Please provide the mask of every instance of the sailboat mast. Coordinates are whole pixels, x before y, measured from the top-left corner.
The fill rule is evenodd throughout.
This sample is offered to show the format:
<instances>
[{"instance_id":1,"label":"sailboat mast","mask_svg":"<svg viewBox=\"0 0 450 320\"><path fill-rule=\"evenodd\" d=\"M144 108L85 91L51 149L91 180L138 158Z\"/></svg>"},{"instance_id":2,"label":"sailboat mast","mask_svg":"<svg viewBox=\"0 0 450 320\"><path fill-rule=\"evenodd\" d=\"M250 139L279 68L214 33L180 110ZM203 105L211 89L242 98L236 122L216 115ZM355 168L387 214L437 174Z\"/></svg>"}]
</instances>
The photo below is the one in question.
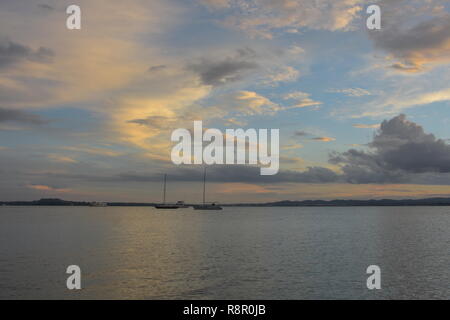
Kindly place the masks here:
<instances>
[{"instance_id":1,"label":"sailboat mast","mask_svg":"<svg viewBox=\"0 0 450 320\"><path fill-rule=\"evenodd\" d=\"M205 194L206 178L206 166L204 169L203 186L203 204L205 204Z\"/></svg>"},{"instance_id":2,"label":"sailboat mast","mask_svg":"<svg viewBox=\"0 0 450 320\"><path fill-rule=\"evenodd\" d=\"M163 202L165 205L166 199L166 178L167 174L164 174L164 181L163 196Z\"/></svg>"}]
</instances>

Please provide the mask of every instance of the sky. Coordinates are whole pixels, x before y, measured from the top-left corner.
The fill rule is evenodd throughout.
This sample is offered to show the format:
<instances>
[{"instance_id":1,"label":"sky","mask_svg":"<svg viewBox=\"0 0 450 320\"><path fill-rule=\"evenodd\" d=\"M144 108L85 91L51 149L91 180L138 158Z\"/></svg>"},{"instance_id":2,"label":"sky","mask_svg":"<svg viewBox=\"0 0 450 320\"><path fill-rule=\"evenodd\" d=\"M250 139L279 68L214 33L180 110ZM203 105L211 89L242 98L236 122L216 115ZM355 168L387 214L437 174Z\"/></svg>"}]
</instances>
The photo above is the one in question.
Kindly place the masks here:
<instances>
[{"instance_id":1,"label":"sky","mask_svg":"<svg viewBox=\"0 0 450 320\"><path fill-rule=\"evenodd\" d=\"M201 201L203 165L174 165L169 155L174 144L169 137L176 128L193 128L193 120L202 120L205 127L221 129L280 128L280 172L273 176L261 176L258 167L247 165L215 165L208 167L207 200L225 203L312 199L351 199L448 197L450 192L450 5L445 0L196 0L70 0L0 0L0 200L31 200L50 197L72 200L150 202L161 201L163 173L168 175L168 201ZM66 8L72 4L80 5L82 15L81 30L68 30ZM366 7L374 3L381 7L381 30L368 30Z\"/></svg>"}]
</instances>

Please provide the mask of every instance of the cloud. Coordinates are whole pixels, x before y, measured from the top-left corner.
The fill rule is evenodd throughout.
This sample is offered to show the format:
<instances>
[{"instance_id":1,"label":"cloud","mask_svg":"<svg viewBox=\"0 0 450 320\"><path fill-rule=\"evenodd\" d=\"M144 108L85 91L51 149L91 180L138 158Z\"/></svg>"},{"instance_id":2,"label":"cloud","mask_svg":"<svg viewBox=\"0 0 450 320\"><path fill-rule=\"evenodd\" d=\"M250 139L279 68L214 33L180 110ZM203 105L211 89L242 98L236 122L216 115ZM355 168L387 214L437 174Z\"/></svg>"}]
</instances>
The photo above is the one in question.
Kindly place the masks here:
<instances>
[{"instance_id":1,"label":"cloud","mask_svg":"<svg viewBox=\"0 0 450 320\"><path fill-rule=\"evenodd\" d=\"M330 163L339 165L344 173L345 180L351 183L376 183L399 182L414 182L428 180L423 174L432 174L427 176L435 179L434 173L450 173L450 146L443 139L438 139L432 134L425 133L422 127L406 119L405 115L400 115L388 120L383 121L378 132L374 137L372 142L368 144L370 151L368 152L351 149L342 153L334 153L330 159Z\"/></svg>"},{"instance_id":2,"label":"cloud","mask_svg":"<svg viewBox=\"0 0 450 320\"><path fill-rule=\"evenodd\" d=\"M271 176L261 176L259 167L254 166L234 165L216 165L208 168L207 172L208 178L208 182L227 183L233 182L250 183L280 183L284 182L307 183L326 183L338 181L338 175L333 171L327 168L317 167L308 167L305 171L301 172L285 170L280 171L277 175ZM202 181L203 177L203 172L201 167L179 167L171 171L170 176L170 181ZM125 182L132 182L161 181L162 174L152 174L148 175L135 173L122 173L109 179Z\"/></svg>"},{"instance_id":3,"label":"cloud","mask_svg":"<svg viewBox=\"0 0 450 320\"><path fill-rule=\"evenodd\" d=\"M184 50L182 55L168 54L176 43L160 43L161 35L168 35L181 25L191 27L191 9L171 2L155 0L150 6L144 1L136 0L112 5L106 0L91 1L81 0L80 5L89 15L84 16L90 32L77 33L77 37L67 37L67 29L58 27L62 23L58 15L48 14L42 19L42 12L27 16L27 23L16 30L14 36L22 43L35 43L36 39L42 39L42 46L56 49L58 56L52 64L28 66L14 69L14 75L2 73L0 79L0 103L11 108L59 108L64 104L91 111L101 123L95 130L111 142L143 149L150 157L167 158L169 143L166 134L176 123L183 127L187 119L212 119L225 121L229 115L236 122L242 122L238 116L253 114L271 114L280 108L277 104L257 93L251 95L247 89L249 83L261 85L264 81L289 80L297 73L296 68L285 66L292 61L298 63L301 47L291 46L288 50L254 42L255 50L238 43L230 54L230 44L208 43L200 56L197 48ZM0 3L0 29L6 30L25 14L22 9ZM229 99L234 103L230 108L226 100L216 101L229 87L223 88L227 84L234 85L232 89L239 93L230 94ZM37 24L43 26L37 29L28 27ZM43 37L50 30L53 37ZM255 75L249 82L239 82ZM212 99L216 105L209 104ZM126 22L133 20L132 24Z\"/></svg>"},{"instance_id":4,"label":"cloud","mask_svg":"<svg viewBox=\"0 0 450 320\"><path fill-rule=\"evenodd\" d=\"M405 176L400 170L393 170L385 165L385 163L379 161L378 155L365 152L353 149L351 149L345 152L333 154L330 158L330 163L340 166L343 172L342 176L342 180L348 183L362 184L373 183L397 183L406 182Z\"/></svg>"},{"instance_id":5,"label":"cloud","mask_svg":"<svg viewBox=\"0 0 450 320\"><path fill-rule=\"evenodd\" d=\"M315 138L311 138L311 140L325 142L335 141L337 139L330 137L313 137Z\"/></svg>"},{"instance_id":6,"label":"cloud","mask_svg":"<svg viewBox=\"0 0 450 320\"><path fill-rule=\"evenodd\" d=\"M390 168L403 170L409 172L427 172L431 171L440 172L450 172L450 145L446 144L444 140L438 139L432 134L425 133L422 127L412 122L407 120L405 115L400 115L388 121L386 120L381 124L380 131L374 138L370 146L376 150Z\"/></svg>"},{"instance_id":7,"label":"cloud","mask_svg":"<svg viewBox=\"0 0 450 320\"><path fill-rule=\"evenodd\" d=\"M163 157L167 160L167 151L170 147L167 137L168 131L181 127L190 127L193 120L220 121L224 124L237 123L243 123L242 117L257 115L272 115L279 111L292 108L288 106L282 106L263 95L252 90L238 90L234 88L244 88L249 83L261 85L273 85L275 81L288 81L290 77L279 77L279 71L293 71L289 67L285 68L286 59L291 59L291 53L278 49L276 53L270 50L264 50L242 47L231 51L218 49L201 58L186 57L187 63L167 62L160 65L171 67L159 68L160 64L156 64L156 71L146 73L145 78L135 82L132 89L118 98L116 103L118 111L112 114L115 120L113 130L121 131L123 140L132 143L140 148L144 148L159 159ZM303 107L309 105L316 105L317 102L306 99L291 107ZM290 47L289 51L299 54L299 48Z\"/></svg>"},{"instance_id":8,"label":"cloud","mask_svg":"<svg viewBox=\"0 0 450 320\"><path fill-rule=\"evenodd\" d=\"M122 152L117 151L105 148L98 148L90 146L66 146L61 148L64 150L70 151L74 152L85 153L93 155L102 156L113 157L117 157L123 154Z\"/></svg>"},{"instance_id":9,"label":"cloud","mask_svg":"<svg viewBox=\"0 0 450 320\"><path fill-rule=\"evenodd\" d=\"M219 103L223 109L239 113L245 115L272 114L283 109L278 104L273 102L269 99L253 91L247 91L244 90L228 94L221 97Z\"/></svg>"},{"instance_id":10,"label":"cloud","mask_svg":"<svg viewBox=\"0 0 450 320\"><path fill-rule=\"evenodd\" d=\"M389 67L395 70L400 71L406 73L416 73L422 71L423 71L422 66L418 65L419 64L409 62L407 63L395 62L397 63L394 63Z\"/></svg>"},{"instance_id":11,"label":"cloud","mask_svg":"<svg viewBox=\"0 0 450 320\"><path fill-rule=\"evenodd\" d=\"M355 113L352 117L357 118L371 116L389 115L401 113L402 110L418 106L425 106L434 103L450 101L450 89L446 88L439 90L424 88L426 89L417 89L413 88L409 93L407 90L412 88L402 87L390 96L384 97L380 100L372 102L367 106L364 106L366 110Z\"/></svg>"},{"instance_id":12,"label":"cloud","mask_svg":"<svg viewBox=\"0 0 450 320\"><path fill-rule=\"evenodd\" d=\"M299 91L295 91L287 94L282 97L286 100L293 100L296 102L287 108L302 108L306 107L317 106L322 104L322 102L318 101L316 101L310 98L310 94L308 93L303 92Z\"/></svg>"},{"instance_id":13,"label":"cloud","mask_svg":"<svg viewBox=\"0 0 450 320\"><path fill-rule=\"evenodd\" d=\"M38 7L45 10L50 11L52 11L56 9L52 6L47 4L38 4Z\"/></svg>"},{"instance_id":14,"label":"cloud","mask_svg":"<svg viewBox=\"0 0 450 320\"><path fill-rule=\"evenodd\" d=\"M276 84L280 82L290 82L294 81L298 79L300 75L300 72L294 68L290 66L283 66L281 69L273 74L270 74L265 82L265 83L270 84Z\"/></svg>"},{"instance_id":15,"label":"cloud","mask_svg":"<svg viewBox=\"0 0 450 320\"><path fill-rule=\"evenodd\" d=\"M365 89L359 88L347 88L345 89L333 89L328 91L328 92L337 93L342 93L350 97L359 97L371 95L373 94L369 91Z\"/></svg>"},{"instance_id":16,"label":"cloud","mask_svg":"<svg viewBox=\"0 0 450 320\"><path fill-rule=\"evenodd\" d=\"M294 157L290 158L281 157L283 168L276 176L261 176L259 168L255 166L241 165L223 165L207 166L208 182L215 183L241 183L269 185L289 183L328 184L342 184L341 189L346 183L355 184L381 184L450 185L450 145L446 144L444 140L438 139L433 135L425 132L421 126L407 120L405 116L401 115L388 120L383 121L378 132L366 147L365 151L352 149L342 152L335 152L330 155L329 163L337 169L331 169L324 166L312 165L301 171L285 169L299 163L299 159ZM141 183L154 182L160 184L163 172L168 172L171 181L187 182L202 181L203 174L202 167L187 165L167 168L153 163L151 171L146 161L140 168L117 174L117 168L84 167L82 171L68 172L55 170L49 173L42 167L37 168L24 163L26 168L35 168L26 176L34 180L36 185L42 185L39 180L45 177L45 181L57 184L69 182L73 185L85 185L91 183L97 186L128 183L135 186ZM9 159L10 163L18 161L16 157Z\"/></svg>"},{"instance_id":17,"label":"cloud","mask_svg":"<svg viewBox=\"0 0 450 320\"><path fill-rule=\"evenodd\" d=\"M167 117L163 116L149 116L149 117L142 119L137 119L129 120L128 123L133 123L150 127L152 128L161 129L168 128L169 124L173 124L176 122L176 118Z\"/></svg>"},{"instance_id":18,"label":"cloud","mask_svg":"<svg viewBox=\"0 0 450 320\"><path fill-rule=\"evenodd\" d=\"M230 6L230 1L228 0L201 0L204 4L212 8L216 8L214 9L221 8L226 8Z\"/></svg>"},{"instance_id":19,"label":"cloud","mask_svg":"<svg viewBox=\"0 0 450 320\"><path fill-rule=\"evenodd\" d=\"M288 144L290 145L285 145L280 148L283 150L291 150L303 148L303 145L299 144Z\"/></svg>"},{"instance_id":20,"label":"cloud","mask_svg":"<svg viewBox=\"0 0 450 320\"><path fill-rule=\"evenodd\" d=\"M298 130L300 131L296 131L295 130L294 135L297 136L301 137L310 135L310 133L304 131Z\"/></svg>"},{"instance_id":21,"label":"cloud","mask_svg":"<svg viewBox=\"0 0 450 320\"><path fill-rule=\"evenodd\" d=\"M51 161L59 162L64 163L77 163L78 161L70 157L62 155L56 154L49 154L48 157Z\"/></svg>"},{"instance_id":22,"label":"cloud","mask_svg":"<svg viewBox=\"0 0 450 320\"><path fill-rule=\"evenodd\" d=\"M46 185L32 184L34 185L28 185L25 187L32 189L40 191L51 192L62 193L66 193L71 192L71 189L65 188L58 188Z\"/></svg>"},{"instance_id":23,"label":"cloud","mask_svg":"<svg viewBox=\"0 0 450 320\"><path fill-rule=\"evenodd\" d=\"M362 4L368 1L360 0L329 0L317 1L309 0L299 1L291 0L229 1L207 0L203 2L208 4L210 8L216 8L223 11L228 15L225 24L231 27L236 27L247 32L251 35L266 38L272 38L274 32L279 31L290 33L298 31L298 29L307 28L317 30L343 31L352 29L352 23L356 19L359 12L363 10Z\"/></svg>"},{"instance_id":24,"label":"cloud","mask_svg":"<svg viewBox=\"0 0 450 320\"><path fill-rule=\"evenodd\" d=\"M436 138L433 134L425 133L423 128L419 125L406 119L403 114L382 122L379 130L370 143L365 146L370 150L366 151L351 149L344 152L331 152L329 163L338 167L341 174L328 168L317 166L309 167L304 171L297 171L281 170L276 176L260 176L258 167L248 166L215 166L208 169L208 180L212 182L272 183L290 182L295 183L340 183L363 184L411 183L418 184L449 184L450 170L450 146L444 140ZM186 167L180 167L172 172L172 179L179 181L199 181L202 177L200 168ZM154 175L126 173L111 178L127 181L158 181ZM328 137L316 137L311 140L322 141L332 141L335 139ZM307 134L299 131L299 137Z\"/></svg>"},{"instance_id":25,"label":"cloud","mask_svg":"<svg viewBox=\"0 0 450 320\"><path fill-rule=\"evenodd\" d=\"M47 63L51 61L54 55L53 51L49 48L41 47L36 50L24 45L10 41L2 40L0 43L0 70L8 68L14 65L24 61L28 61L40 63Z\"/></svg>"},{"instance_id":26,"label":"cloud","mask_svg":"<svg viewBox=\"0 0 450 320\"><path fill-rule=\"evenodd\" d=\"M290 46L286 48L282 47L275 47L265 44L252 42L252 46L248 46L235 49L230 54L230 49L216 49L208 54L199 58L191 58L192 61L187 64L187 70L192 71L198 75L201 84L215 87L236 82L242 82L244 79L248 83L258 84L264 86L277 86L282 82L292 82L297 80L300 76L300 72L297 67L304 58L299 56L304 53L304 49L295 45Z\"/></svg>"},{"instance_id":27,"label":"cloud","mask_svg":"<svg viewBox=\"0 0 450 320\"><path fill-rule=\"evenodd\" d=\"M248 52L231 58L226 58L223 60L212 60L204 58L199 61L199 62L189 65L189 68L198 74L203 84L207 85L218 86L237 81L242 79L251 71L259 68L259 65L253 61L247 60Z\"/></svg>"},{"instance_id":28,"label":"cloud","mask_svg":"<svg viewBox=\"0 0 450 320\"><path fill-rule=\"evenodd\" d=\"M156 65L173 65L173 59L162 53L165 49L151 44L157 34L164 33L169 25L173 27L179 23L179 14L184 9L166 1L154 0L150 5L144 1L131 0L126 3L114 2L114 4L107 0L80 0L76 3L88 14L83 16L84 25L89 28L88 32L78 32L76 36L69 37L60 14L46 14L42 10L36 11L37 2L28 9L26 5L9 0L0 2L0 31L14 33L6 35L18 40L9 41L1 40L0 70L7 68L8 73L0 71L0 101L12 100L8 106L43 108L57 108L64 104L70 104L100 113L104 113L103 117L111 117L112 102L119 95L123 96L133 90L132 85L143 78L152 78L152 72L142 72L149 68L149 60ZM5 97L1 83L6 80L14 81L16 88ZM53 48L57 53L56 59L51 59L52 52L45 48ZM137 35L146 33L146 41L139 41ZM30 61L45 62L49 60L53 63L30 63ZM36 40L43 48L36 48ZM64 10L65 6L54 8ZM51 33L51 37L45 36Z\"/></svg>"},{"instance_id":29,"label":"cloud","mask_svg":"<svg viewBox=\"0 0 450 320\"><path fill-rule=\"evenodd\" d=\"M317 106L322 104L322 102L316 101L309 98L305 98L305 99L300 100L295 103L295 104L290 106L289 108L302 108L306 107Z\"/></svg>"},{"instance_id":30,"label":"cloud","mask_svg":"<svg viewBox=\"0 0 450 320\"><path fill-rule=\"evenodd\" d=\"M157 65L149 67L148 71L150 72L154 72L166 69L168 67L165 65Z\"/></svg>"},{"instance_id":31,"label":"cloud","mask_svg":"<svg viewBox=\"0 0 450 320\"><path fill-rule=\"evenodd\" d=\"M372 129L379 128L380 126L380 124L353 124L352 126L356 128L368 128Z\"/></svg>"},{"instance_id":32,"label":"cloud","mask_svg":"<svg viewBox=\"0 0 450 320\"><path fill-rule=\"evenodd\" d=\"M397 108L410 107L420 105L424 105L433 103L437 102L448 101L450 100L450 89L444 89L442 90L429 92L425 93L421 93L414 96L410 98L403 99L403 101L392 101L391 104L396 104Z\"/></svg>"},{"instance_id":33,"label":"cloud","mask_svg":"<svg viewBox=\"0 0 450 320\"><path fill-rule=\"evenodd\" d=\"M382 28L383 29L369 32L369 36L373 39L376 47L389 54L388 59L392 62L390 67L394 70L406 73L416 73L421 72L440 64L446 63L450 63L450 14L446 11L442 1L438 0L424 1L382 1L381 6L383 7Z\"/></svg>"},{"instance_id":34,"label":"cloud","mask_svg":"<svg viewBox=\"0 0 450 320\"><path fill-rule=\"evenodd\" d=\"M32 113L27 112L19 110L0 108L0 123L7 122L14 122L24 124L28 124L37 125L42 124L47 122L44 120L39 116Z\"/></svg>"}]
</instances>

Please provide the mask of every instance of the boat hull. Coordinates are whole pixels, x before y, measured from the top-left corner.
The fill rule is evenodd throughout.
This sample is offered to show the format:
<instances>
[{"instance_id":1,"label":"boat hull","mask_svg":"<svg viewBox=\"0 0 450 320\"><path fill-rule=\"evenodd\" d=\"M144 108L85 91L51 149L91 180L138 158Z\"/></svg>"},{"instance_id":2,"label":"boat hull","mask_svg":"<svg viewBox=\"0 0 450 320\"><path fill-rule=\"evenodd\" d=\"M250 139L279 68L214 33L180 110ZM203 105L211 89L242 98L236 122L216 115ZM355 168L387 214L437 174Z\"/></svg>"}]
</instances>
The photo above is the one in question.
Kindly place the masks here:
<instances>
[{"instance_id":1,"label":"boat hull","mask_svg":"<svg viewBox=\"0 0 450 320\"><path fill-rule=\"evenodd\" d=\"M155 208L158 209L178 209L179 207L180 206L172 205L155 205Z\"/></svg>"},{"instance_id":2,"label":"boat hull","mask_svg":"<svg viewBox=\"0 0 450 320\"><path fill-rule=\"evenodd\" d=\"M195 205L193 206L194 210L222 210L223 208L219 206L215 205Z\"/></svg>"}]
</instances>

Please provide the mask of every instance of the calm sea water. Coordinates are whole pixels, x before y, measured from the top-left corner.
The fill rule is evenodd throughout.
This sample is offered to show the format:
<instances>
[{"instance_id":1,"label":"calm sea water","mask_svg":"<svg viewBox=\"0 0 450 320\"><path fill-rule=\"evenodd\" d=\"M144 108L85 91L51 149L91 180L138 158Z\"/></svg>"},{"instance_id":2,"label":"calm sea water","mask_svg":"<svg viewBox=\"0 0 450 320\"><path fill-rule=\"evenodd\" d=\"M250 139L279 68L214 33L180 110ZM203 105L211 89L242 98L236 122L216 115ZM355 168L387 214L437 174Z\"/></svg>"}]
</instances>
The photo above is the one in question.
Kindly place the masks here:
<instances>
[{"instance_id":1,"label":"calm sea water","mask_svg":"<svg viewBox=\"0 0 450 320\"><path fill-rule=\"evenodd\" d=\"M344 299L450 299L450 207L270 208L226 208L221 212L201 212L190 209L158 210L150 208L116 207L95 208L79 207L0 207L0 299L7 299L87 299ZM82 272L82 290L70 291L66 289L66 267L73 264L80 265ZM373 264L380 266L382 275L382 290L368 290L366 286L366 267Z\"/></svg>"}]
</instances>

